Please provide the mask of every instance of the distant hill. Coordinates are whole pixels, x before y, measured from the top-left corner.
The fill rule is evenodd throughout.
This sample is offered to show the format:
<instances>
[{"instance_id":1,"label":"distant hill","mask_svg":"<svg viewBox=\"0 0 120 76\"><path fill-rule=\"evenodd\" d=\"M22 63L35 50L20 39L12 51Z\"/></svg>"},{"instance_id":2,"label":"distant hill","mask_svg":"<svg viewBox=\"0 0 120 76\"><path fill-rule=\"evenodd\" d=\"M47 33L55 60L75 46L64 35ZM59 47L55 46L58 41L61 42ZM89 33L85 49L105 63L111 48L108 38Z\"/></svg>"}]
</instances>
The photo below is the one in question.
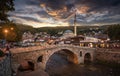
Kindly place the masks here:
<instances>
[{"instance_id":1,"label":"distant hill","mask_svg":"<svg viewBox=\"0 0 120 76\"><path fill-rule=\"evenodd\" d=\"M65 26L59 27L61 26L53 27L47 27L35 28L31 26L27 25L20 24L16 24L19 30L23 33L29 31L34 34L34 33L39 32L47 32L48 34L55 35L59 33L57 32L64 32L66 30L72 30L74 33L74 26L67 26L63 27ZM105 25L101 26L77 26L77 33L80 34L86 33L94 31L97 32L103 30L101 31L106 31L107 29L110 25Z\"/></svg>"},{"instance_id":2,"label":"distant hill","mask_svg":"<svg viewBox=\"0 0 120 76\"><path fill-rule=\"evenodd\" d=\"M37 33L36 29L31 26L27 25L20 24L16 24L17 27L22 33L30 31L30 32L34 34L36 31Z\"/></svg>"},{"instance_id":3,"label":"distant hill","mask_svg":"<svg viewBox=\"0 0 120 76\"><path fill-rule=\"evenodd\" d=\"M61 26L57 27L47 27L35 28L31 26L22 24L10 23L0 23L0 39L5 39L5 35L3 31L5 29L7 29L11 32L7 35L8 37L6 38L10 41L16 41L21 40L22 36L23 33L26 32L30 31L32 34L39 32L46 32L51 35L57 35L58 37L58 32L64 32L66 30L70 30L74 32L74 26L68 26L62 27L64 26L60 27ZM85 34L90 34L94 33L93 34L98 32L107 33L109 33L109 36L110 34L110 37L114 39L117 38L115 37L120 38L117 36L119 32L116 32L115 30L116 34L113 38L112 36L114 35L112 34L111 33L115 33L113 32L114 30L113 28L112 31L107 29L111 26L109 25L105 25L101 26L77 26L77 33L78 35ZM113 26L117 25L120 26L120 24L114 24ZM11 27L15 29L13 30L9 29L12 28ZM115 29L117 29L116 27ZM119 29L117 30L119 31ZM109 32L112 32L110 33Z\"/></svg>"}]
</instances>

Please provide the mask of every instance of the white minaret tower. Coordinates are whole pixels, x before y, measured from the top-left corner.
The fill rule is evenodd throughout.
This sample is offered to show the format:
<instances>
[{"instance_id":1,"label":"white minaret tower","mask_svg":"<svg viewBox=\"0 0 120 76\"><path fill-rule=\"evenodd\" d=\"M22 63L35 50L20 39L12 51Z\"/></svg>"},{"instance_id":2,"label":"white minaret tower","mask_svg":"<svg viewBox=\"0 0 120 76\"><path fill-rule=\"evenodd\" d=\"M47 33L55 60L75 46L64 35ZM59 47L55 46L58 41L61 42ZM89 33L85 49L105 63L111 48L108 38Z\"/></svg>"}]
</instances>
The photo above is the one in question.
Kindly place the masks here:
<instances>
[{"instance_id":1,"label":"white minaret tower","mask_svg":"<svg viewBox=\"0 0 120 76\"><path fill-rule=\"evenodd\" d=\"M77 31L76 20L76 12L75 10L74 21L74 33L76 37L77 35Z\"/></svg>"}]
</instances>

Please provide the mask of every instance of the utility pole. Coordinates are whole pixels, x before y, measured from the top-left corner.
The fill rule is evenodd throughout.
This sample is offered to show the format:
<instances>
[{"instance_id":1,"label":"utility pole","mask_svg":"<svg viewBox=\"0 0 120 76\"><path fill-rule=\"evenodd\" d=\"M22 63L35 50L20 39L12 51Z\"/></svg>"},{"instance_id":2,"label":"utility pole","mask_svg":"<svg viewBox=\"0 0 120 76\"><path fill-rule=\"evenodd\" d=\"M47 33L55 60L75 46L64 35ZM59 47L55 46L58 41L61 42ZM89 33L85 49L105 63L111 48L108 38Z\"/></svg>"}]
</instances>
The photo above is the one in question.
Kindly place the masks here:
<instances>
[{"instance_id":1,"label":"utility pole","mask_svg":"<svg viewBox=\"0 0 120 76\"><path fill-rule=\"evenodd\" d=\"M75 10L74 21L74 33L76 37L77 35L77 31L76 20L76 12Z\"/></svg>"}]
</instances>

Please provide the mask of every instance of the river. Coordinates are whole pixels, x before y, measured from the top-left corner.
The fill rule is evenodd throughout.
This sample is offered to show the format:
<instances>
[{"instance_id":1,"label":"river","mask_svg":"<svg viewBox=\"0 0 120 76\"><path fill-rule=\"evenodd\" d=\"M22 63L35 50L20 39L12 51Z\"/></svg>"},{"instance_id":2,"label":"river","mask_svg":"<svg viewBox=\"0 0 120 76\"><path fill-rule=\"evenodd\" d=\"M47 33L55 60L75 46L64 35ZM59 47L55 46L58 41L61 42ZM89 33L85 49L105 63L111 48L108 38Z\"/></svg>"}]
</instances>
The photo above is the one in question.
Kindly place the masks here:
<instances>
[{"instance_id":1,"label":"river","mask_svg":"<svg viewBox=\"0 0 120 76\"><path fill-rule=\"evenodd\" d=\"M47 64L46 72L51 76L120 76L120 68L113 68L115 69L106 66L94 64L88 64L90 65L86 64L88 65L82 64L76 65L71 63L66 60L65 56L63 56L60 54L54 54L49 60Z\"/></svg>"}]
</instances>

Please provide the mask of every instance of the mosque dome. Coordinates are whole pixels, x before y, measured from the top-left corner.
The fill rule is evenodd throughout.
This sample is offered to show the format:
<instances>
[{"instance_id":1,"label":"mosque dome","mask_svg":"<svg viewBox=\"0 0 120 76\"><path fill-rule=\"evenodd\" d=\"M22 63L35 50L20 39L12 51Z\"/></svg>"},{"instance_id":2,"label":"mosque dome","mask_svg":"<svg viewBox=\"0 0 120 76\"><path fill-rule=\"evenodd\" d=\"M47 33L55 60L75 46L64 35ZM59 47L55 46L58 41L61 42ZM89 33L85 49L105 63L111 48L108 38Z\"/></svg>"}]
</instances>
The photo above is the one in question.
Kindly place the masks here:
<instances>
[{"instance_id":1,"label":"mosque dome","mask_svg":"<svg viewBox=\"0 0 120 76\"><path fill-rule=\"evenodd\" d=\"M74 33L70 30L66 30L64 33L64 34L67 33Z\"/></svg>"},{"instance_id":2,"label":"mosque dome","mask_svg":"<svg viewBox=\"0 0 120 76\"><path fill-rule=\"evenodd\" d=\"M61 39L65 39L70 37L74 37L75 36L73 32L71 30L67 30L63 33L63 37L62 35Z\"/></svg>"}]
</instances>

